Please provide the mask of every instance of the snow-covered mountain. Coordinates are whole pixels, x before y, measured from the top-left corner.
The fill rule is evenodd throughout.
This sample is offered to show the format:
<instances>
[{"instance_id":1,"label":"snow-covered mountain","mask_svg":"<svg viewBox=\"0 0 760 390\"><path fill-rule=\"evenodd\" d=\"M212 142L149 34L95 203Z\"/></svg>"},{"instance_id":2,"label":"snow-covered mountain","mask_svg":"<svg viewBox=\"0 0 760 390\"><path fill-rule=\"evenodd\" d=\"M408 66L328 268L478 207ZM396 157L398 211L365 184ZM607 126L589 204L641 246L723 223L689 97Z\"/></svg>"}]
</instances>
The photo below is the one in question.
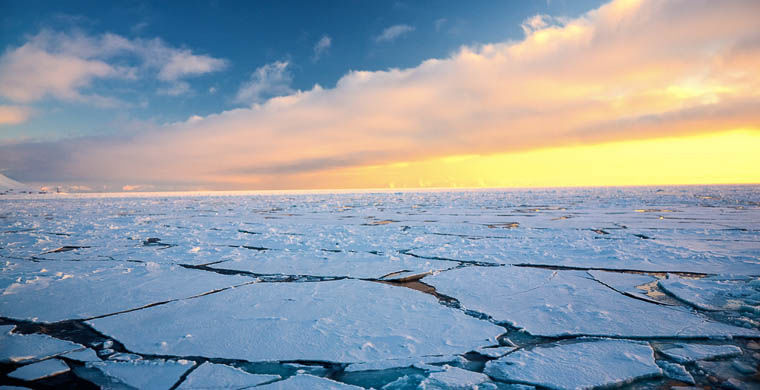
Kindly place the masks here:
<instances>
[{"instance_id":1,"label":"snow-covered mountain","mask_svg":"<svg viewBox=\"0 0 760 390\"><path fill-rule=\"evenodd\" d=\"M0 192L12 191L16 192L29 191L38 191L32 187L14 180L0 173Z\"/></svg>"}]
</instances>

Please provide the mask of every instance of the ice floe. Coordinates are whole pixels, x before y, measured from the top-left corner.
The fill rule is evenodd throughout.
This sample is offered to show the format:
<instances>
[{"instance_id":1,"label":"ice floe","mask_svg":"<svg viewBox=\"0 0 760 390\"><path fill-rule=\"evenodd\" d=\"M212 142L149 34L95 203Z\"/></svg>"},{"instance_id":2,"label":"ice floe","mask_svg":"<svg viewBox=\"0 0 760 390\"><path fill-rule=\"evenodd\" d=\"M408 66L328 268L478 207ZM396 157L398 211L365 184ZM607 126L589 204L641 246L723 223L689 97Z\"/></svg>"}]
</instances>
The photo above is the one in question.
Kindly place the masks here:
<instances>
[{"instance_id":1,"label":"ice floe","mask_svg":"<svg viewBox=\"0 0 760 390\"><path fill-rule=\"evenodd\" d=\"M647 343L625 340L586 340L586 341L547 347L537 347L530 350L520 350L496 360L486 362L485 373L495 379L546 387L553 389L581 389L612 386L627 383L643 378L650 378L660 376L662 372L655 362L652 348Z\"/></svg>"},{"instance_id":2,"label":"ice floe","mask_svg":"<svg viewBox=\"0 0 760 390\"><path fill-rule=\"evenodd\" d=\"M35 277L19 283L14 283L7 287L0 296L0 315L17 319L24 319L45 322L54 322L71 319L85 319L137 308L155 303L184 298L251 281L250 277L231 275L224 275L188 269L174 265L160 265L156 263L101 262L93 263L83 263L58 262L39 264Z\"/></svg>"},{"instance_id":3,"label":"ice floe","mask_svg":"<svg viewBox=\"0 0 760 390\"><path fill-rule=\"evenodd\" d=\"M741 276L713 276L697 279L680 277L676 275L670 274L667 279L660 280L658 284L663 290L680 300L700 309L713 311L720 310L742 310L751 314L755 317L760 317L760 278Z\"/></svg>"},{"instance_id":4,"label":"ice floe","mask_svg":"<svg viewBox=\"0 0 760 390\"><path fill-rule=\"evenodd\" d=\"M139 389L169 389L177 383L183 374L193 367L195 363L184 360L175 361L169 360L165 361L154 361L116 362L113 361L95 362L87 363L87 367L97 369L107 376L119 383Z\"/></svg>"},{"instance_id":5,"label":"ice floe","mask_svg":"<svg viewBox=\"0 0 760 390\"><path fill-rule=\"evenodd\" d=\"M669 362L664 360L655 361L659 367L662 368L664 375L669 378L690 384L695 384L693 376L689 373L685 367L680 364L676 363Z\"/></svg>"},{"instance_id":6,"label":"ice floe","mask_svg":"<svg viewBox=\"0 0 760 390\"><path fill-rule=\"evenodd\" d=\"M342 390L363 389L360 387L350 385L325 378L304 374L298 374L285 380L263 385L257 386L256 389L273 390L303 389L328 390Z\"/></svg>"},{"instance_id":7,"label":"ice floe","mask_svg":"<svg viewBox=\"0 0 760 390\"><path fill-rule=\"evenodd\" d=\"M700 360L737 356L742 354L742 350L738 347L731 345L688 344L674 344L676 345L665 346L659 349L662 354L675 361L681 363L685 363Z\"/></svg>"},{"instance_id":8,"label":"ice floe","mask_svg":"<svg viewBox=\"0 0 760 390\"><path fill-rule=\"evenodd\" d=\"M424 389L477 389L479 385L490 380L487 375L451 366L445 365L442 371L434 372L429 375L427 379L422 382L420 387Z\"/></svg>"},{"instance_id":9,"label":"ice floe","mask_svg":"<svg viewBox=\"0 0 760 390\"><path fill-rule=\"evenodd\" d=\"M587 273L579 271L558 271L510 266L498 267L470 267L449 271L425 278L425 282L434 286L439 293L456 298L464 308L487 314L497 321L508 323L524 330L535 336L562 336L575 335L633 337L709 337L760 336L760 332L709 320L685 308L664 306L633 299L603 286L588 277ZM484 288L471 288L476 285Z\"/></svg>"},{"instance_id":10,"label":"ice floe","mask_svg":"<svg viewBox=\"0 0 760 390\"><path fill-rule=\"evenodd\" d=\"M84 348L82 345L64 340L60 340L43 334L15 334L9 333L15 326L0 325L0 362L5 363L9 362L18 363L40 360L59 355L72 351Z\"/></svg>"},{"instance_id":11,"label":"ice floe","mask_svg":"<svg viewBox=\"0 0 760 390\"><path fill-rule=\"evenodd\" d=\"M184 300L109 317L87 321L98 330L119 340L131 351L150 354L188 356L222 357L252 361L304 360L342 362L361 362L466 352L478 346L492 344L504 328L467 316L459 311L440 305L434 297L410 289L371 282L350 280L313 283L261 283L249 285L194 299ZM145 326L151 327L152 332L143 332Z\"/></svg>"},{"instance_id":12,"label":"ice floe","mask_svg":"<svg viewBox=\"0 0 760 390\"><path fill-rule=\"evenodd\" d=\"M240 389L250 387L280 379L280 375L252 374L237 368L222 364L217 364L208 362L204 362L190 373L181 384L176 388L185 390L190 389Z\"/></svg>"},{"instance_id":13,"label":"ice floe","mask_svg":"<svg viewBox=\"0 0 760 390\"><path fill-rule=\"evenodd\" d=\"M13 371L8 374L9 377L26 381L33 381L58 375L70 371L70 368L63 361L56 359L50 359L23 366Z\"/></svg>"}]
</instances>

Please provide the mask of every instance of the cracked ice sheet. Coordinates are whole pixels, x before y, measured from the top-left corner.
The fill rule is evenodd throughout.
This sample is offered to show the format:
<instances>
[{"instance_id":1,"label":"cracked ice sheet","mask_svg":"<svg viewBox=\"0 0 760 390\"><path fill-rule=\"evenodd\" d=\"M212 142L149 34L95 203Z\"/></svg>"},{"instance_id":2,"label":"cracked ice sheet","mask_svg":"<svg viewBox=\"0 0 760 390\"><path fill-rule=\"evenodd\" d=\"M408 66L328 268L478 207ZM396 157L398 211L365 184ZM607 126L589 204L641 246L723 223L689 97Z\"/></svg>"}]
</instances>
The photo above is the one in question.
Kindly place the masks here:
<instances>
[{"instance_id":1,"label":"cracked ice sheet","mask_svg":"<svg viewBox=\"0 0 760 390\"><path fill-rule=\"evenodd\" d=\"M647 343L627 340L589 340L570 344L562 344L549 347L536 347L530 350L520 350L499 359L487 362L484 373L496 379L529 384L555 389L586 389L612 386L631 382L638 379L656 377L662 374L661 369L656 365L652 348Z\"/></svg>"},{"instance_id":2,"label":"cracked ice sheet","mask_svg":"<svg viewBox=\"0 0 760 390\"><path fill-rule=\"evenodd\" d=\"M642 299L654 302L656 301L647 296L643 290L637 288L637 287L651 283L657 280L657 278L647 275L627 273L590 270L588 274L593 278L620 292L630 294L639 298Z\"/></svg>"},{"instance_id":3,"label":"cracked ice sheet","mask_svg":"<svg viewBox=\"0 0 760 390\"><path fill-rule=\"evenodd\" d=\"M0 328L0 363L19 363L39 360L77 350L85 348L82 345L64 340L60 340L43 334L11 334L10 332L15 326L2 325Z\"/></svg>"},{"instance_id":4,"label":"cracked ice sheet","mask_svg":"<svg viewBox=\"0 0 760 390\"><path fill-rule=\"evenodd\" d=\"M490 380L488 376L484 374L446 365L445 364L442 371L431 373L428 378L423 381L419 388L428 389L477 389L479 385Z\"/></svg>"},{"instance_id":5,"label":"cracked ice sheet","mask_svg":"<svg viewBox=\"0 0 760 390\"><path fill-rule=\"evenodd\" d=\"M332 390L358 390L362 389L361 387L350 385L325 378L304 374L298 374L287 379L269 384L258 386L255 389L275 390L280 389L284 390L293 389L309 389Z\"/></svg>"},{"instance_id":6,"label":"cracked ice sheet","mask_svg":"<svg viewBox=\"0 0 760 390\"><path fill-rule=\"evenodd\" d=\"M735 336L759 337L760 332L711 321L694 312L681 307L667 307L630 298L589 279L584 271L557 271L509 266L499 267L469 267L450 271L424 278L425 282L435 287L439 293L458 299L464 308L487 314L497 321L509 323L534 335L554 337L572 335L630 337L710 337L725 338ZM485 288L472 288L475 284Z\"/></svg>"},{"instance_id":7,"label":"cracked ice sheet","mask_svg":"<svg viewBox=\"0 0 760 390\"><path fill-rule=\"evenodd\" d=\"M219 389L223 388L228 389L240 389L255 386L267 382L273 381L282 378L278 375L252 374L237 368L222 364L218 364L205 362L190 373L178 388L183 390L190 389Z\"/></svg>"},{"instance_id":8,"label":"cracked ice sheet","mask_svg":"<svg viewBox=\"0 0 760 390\"><path fill-rule=\"evenodd\" d=\"M69 371L70 370L66 363L58 359L50 359L24 366L23 366L9 373L8 376L14 378L26 381L32 381L58 375Z\"/></svg>"},{"instance_id":9,"label":"cracked ice sheet","mask_svg":"<svg viewBox=\"0 0 760 390\"><path fill-rule=\"evenodd\" d=\"M54 322L73 319L85 319L131 309L158 302L185 298L210 291L252 281L250 277L217 274L203 271L186 269L178 266L153 263L109 262L47 262L30 265L28 261L23 268L24 272L21 281L8 285L0 296L0 316L43 322Z\"/></svg>"},{"instance_id":10,"label":"cracked ice sheet","mask_svg":"<svg viewBox=\"0 0 760 390\"><path fill-rule=\"evenodd\" d=\"M259 361L308 360L352 363L425 356L464 353L480 346L493 344L496 336L504 332L504 328L468 316L459 311L439 304L436 298L410 289L378 283L352 280L303 283L265 283L249 285L194 299L176 302L110 317L88 321L95 329L120 341L131 351L140 353L185 356L200 356ZM143 329L149 327L155 331L145 333Z\"/></svg>"},{"instance_id":11,"label":"cracked ice sheet","mask_svg":"<svg viewBox=\"0 0 760 390\"><path fill-rule=\"evenodd\" d=\"M86 364L87 367L97 369L107 376L121 383L137 389L169 389L179 380L182 375L196 364L190 361L184 360L172 361L174 360L154 360L152 361L114 362L115 361L91 362Z\"/></svg>"},{"instance_id":12,"label":"cracked ice sheet","mask_svg":"<svg viewBox=\"0 0 760 390\"><path fill-rule=\"evenodd\" d=\"M742 355L742 351L739 347L732 345L718 345L696 344L676 344L674 345L661 347L659 350L662 354L679 363L686 363L698 360L704 360L722 357L730 357Z\"/></svg>"},{"instance_id":13,"label":"cracked ice sheet","mask_svg":"<svg viewBox=\"0 0 760 390\"><path fill-rule=\"evenodd\" d=\"M676 275L670 274L667 279L661 280L657 284L665 291L680 300L700 309L713 311L722 310L744 310L758 316L760 312L760 279L758 278L722 275L712 276L699 279L682 278Z\"/></svg>"},{"instance_id":14,"label":"cracked ice sheet","mask_svg":"<svg viewBox=\"0 0 760 390\"><path fill-rule=\"evenodd\" d=\"M414 274L446 269L455 267L460 263L445 261L430 261L403 255L376 255L368 253L333 253L321 251L316 253L278 252L269 251L249 256L245 258L211 265L215 269L237 270L263 274L307 275L320 276L346 276L356 278L379 278L385 275L401 271L410 271Z\"/></svg>"}]
</instances>

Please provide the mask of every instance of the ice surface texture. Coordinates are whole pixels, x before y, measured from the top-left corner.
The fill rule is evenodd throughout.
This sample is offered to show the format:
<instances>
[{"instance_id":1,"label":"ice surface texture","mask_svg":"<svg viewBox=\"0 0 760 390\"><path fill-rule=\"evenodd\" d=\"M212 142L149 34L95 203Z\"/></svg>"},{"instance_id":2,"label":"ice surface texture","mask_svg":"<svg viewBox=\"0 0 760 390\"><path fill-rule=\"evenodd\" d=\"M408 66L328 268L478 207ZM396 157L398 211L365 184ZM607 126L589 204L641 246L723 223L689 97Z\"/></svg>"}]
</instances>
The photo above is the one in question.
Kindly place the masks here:
<instances>
[{"instance_id":1,"label":"ice surface texture","mask_svg":"<svg viewBox=\"0 0 760 390\"><path fill-rule=\"evenodd\" d=\"M344 362L362 362L440 354L464 353L478 346L491 344L506 329L468 316L459 311L440 305L434 297L408 289L378 283L352 280L314 283L264 283L250 285L195 299L180 301L120 315L89 321L97 330L121 341L134 352L163 355L221 357L254 361L305 360ZM144 325L153 328L152 332L143 332Z\"/></svg>"},{"instance_id":2,"label":"ice surface texture","mask_svg":"<svg viewBox=\"0 0 760 390\"><path fill-rule=\"evenodd\" d=\"M609 386L630 382L640 378L655 377L662 374L661 369L656 365L652 349L647 343L623 340L592 340L549 347L538 347L531 350L520 350L486 364L485 373L493 378L542 386L554 389L586 389Z\"/></svg>"},{"instance_id":3,"label":"ice surface texture","mask_svg":"<svg viewBox=\"0 0 760 390\"><path fill-rule=\"evenodd\" d=\"M713 386L698 369L726 373L725 381L748 381L760 360L760 279L760 187L754 186L693 187L287 194L22 195L0 194L0 325L0 382L11 372L37 362L58 359L71 366L71 372L55 378L77 378L107 386L121 383L140 388L148 379L167 387L191 387L223 382L232 387L258 383L273 387L346 387L350 384L378 388L478 386L482 388L519 388L515 382L537 383L542 369L576 347L579 361L613 375L576 378L585 386L631 380L663 368L668 376ZM522 379L504 383L483 377L482 369L517 359L525 363ZM582 345L599 345L613 357L630 351L643 365L607 358ZM717 337L730 354L696 354L696 350L717 343ZM658 368L650 362L649 346L630 339L652 342L658 350ZM619 341L599 341L585 336L610 337ZM715 359L676 364L679 359ZM663 377L642 383L663 385ZM553 387L576 385L550 382Z\"/></svg>"}]
</instances>

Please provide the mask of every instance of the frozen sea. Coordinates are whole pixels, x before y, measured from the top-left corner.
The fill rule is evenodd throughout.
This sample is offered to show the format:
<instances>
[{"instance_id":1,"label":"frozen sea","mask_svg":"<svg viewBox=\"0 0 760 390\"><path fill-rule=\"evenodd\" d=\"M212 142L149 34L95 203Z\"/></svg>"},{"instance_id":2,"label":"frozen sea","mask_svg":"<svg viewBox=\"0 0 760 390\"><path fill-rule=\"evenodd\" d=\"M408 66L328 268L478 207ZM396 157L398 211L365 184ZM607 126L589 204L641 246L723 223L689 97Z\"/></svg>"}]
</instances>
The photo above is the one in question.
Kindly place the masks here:
<instances>
[{"instance_id":1,"label":"frozen sea","mask_svg":"<svg viewBox=\"0 0 760 390\"><path fill-rule=\"evenodd\" d=\"M0 385L33 388L202 389L217 388L334 389L587 389L594 388L667 389L687 386L760 389L760 186L686 186L672 187L417 191L101 194L0 194Z\"/></svg>"}]
</instances>

